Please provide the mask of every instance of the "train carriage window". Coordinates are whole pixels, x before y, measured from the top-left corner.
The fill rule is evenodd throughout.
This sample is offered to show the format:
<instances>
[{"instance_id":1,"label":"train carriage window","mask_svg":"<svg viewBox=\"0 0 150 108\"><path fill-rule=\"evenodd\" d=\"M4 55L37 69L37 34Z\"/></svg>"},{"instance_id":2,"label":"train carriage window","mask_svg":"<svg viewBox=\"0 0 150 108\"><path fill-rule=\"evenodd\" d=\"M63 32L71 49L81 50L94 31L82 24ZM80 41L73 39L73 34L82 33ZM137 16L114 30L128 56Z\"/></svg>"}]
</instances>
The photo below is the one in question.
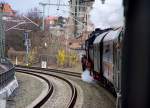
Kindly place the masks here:
<instances>
[{"instance_id":1,"label":"train carriage window","mask_svg":"<svg viewBox=\"0 0 150 108\"><path fill-rule=\"evenodd\" d=\"M107 42L106 44L105 42L104 49L104 59L103 57L104 61L108 62L112 62L113 56L113 46L112 42Z\"/></svg>"},{"instance_id":2,"label":"train carriage window","mask_svg":"<svg viewBox=\"0 0 150 108\"><path fill-rule=\"evenodd\" d=\"M93 57L94 59L93 54L93 48L90 48L89 51L90 58L93 62Z\"/></svg>"},{"instance_id":3,"label":"train carriage window","mask_svg":"<svg viewBox=\"0 0 150 108\"><path fill-rule=\"evenodd\" d=\"M99 63L100 59L99 57L100 57L99 47L98 43L97 45L94 45L94 71L99 72L100 68L99 64L100 65Z\"/></svg>"},{"instance_id":4,"label":"train carriage window","mask_svg":"<svg viewBox=\"0 0 150 108\"><path fill-rule=\"evenodd\" d=\"M107 45L105 51L105 53L108 53L110 49L108 48L111 46Z\"/></svg>"},{"instance_id":5,"label":"train carriage window","mask_svg":"<svg viewBox=\"0 0 150 108\"><path fill-rule=\"evenodd\" d=\"M100 72L100 49L98 44L97 46L97 56L98 60L97 58L98 69Z\"/></svg>"},{"instance_id":6,"label":"train carriage window","mask_svg":"<svg viewBox=\"0 0 150 108\"><path fill-rule=\"evenodd\" d=\"M118 53L118 70L122 70L120 69L121 67L120 68L121 65L121 54L119 50Z\"/></svg>"}]
</instances>

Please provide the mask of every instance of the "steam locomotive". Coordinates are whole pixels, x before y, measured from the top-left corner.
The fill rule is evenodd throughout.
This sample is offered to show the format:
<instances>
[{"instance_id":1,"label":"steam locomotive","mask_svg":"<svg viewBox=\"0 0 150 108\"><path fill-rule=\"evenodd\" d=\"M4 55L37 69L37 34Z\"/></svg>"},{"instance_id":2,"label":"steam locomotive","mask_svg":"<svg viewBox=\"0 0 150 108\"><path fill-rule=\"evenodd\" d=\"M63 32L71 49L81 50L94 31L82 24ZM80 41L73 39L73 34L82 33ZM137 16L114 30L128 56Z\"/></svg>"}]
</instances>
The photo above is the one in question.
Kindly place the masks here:
<instances>
[{"instance_id":1,"label":"steam locomotive","mask_svg":"<svg viewBox=\"0 0 150 108\"><path fill-rule=\"evenodd\" d=\"M82 64L82 66L86 65L86 68L90 71L90 75L95 79L101 82L105 88L109 89L112 93L116 94L116 93L120 92L121 84L120 85L121 81L121 49L122 43L123 29L122 27L114 29L114 28L103 29L105 30L98 29L94 29L96 30L92 32L89 37L85 42L86 60L87 61L86 64Z\"/></svg>"}]
</instances>

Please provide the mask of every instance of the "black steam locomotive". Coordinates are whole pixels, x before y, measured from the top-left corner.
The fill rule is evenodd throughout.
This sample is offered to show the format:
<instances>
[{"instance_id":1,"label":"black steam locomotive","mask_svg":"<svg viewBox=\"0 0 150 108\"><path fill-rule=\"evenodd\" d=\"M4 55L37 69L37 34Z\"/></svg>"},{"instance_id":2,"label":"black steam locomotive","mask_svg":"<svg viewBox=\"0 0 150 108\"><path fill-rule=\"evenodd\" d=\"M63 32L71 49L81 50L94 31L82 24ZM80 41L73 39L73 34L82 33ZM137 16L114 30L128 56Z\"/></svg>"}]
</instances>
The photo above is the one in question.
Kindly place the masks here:
<instances>
[{"instance_id":1,"label":"black steam locomotive","mask_svg":"<svg viewBox=\"0 0 150 108\"><path fill-rule=\"evenodd\" d=\"M82 66L86 65L86 68L90 71L90 75L94 77L93 78L101 82L103 85L114 93L120 92L121 84L120 85L121 73L121 49L122 43L123 29L122 27L114 29L114 28L103 29L105 30L98 29L94 29L96 30L92 32L89 37L86 41L85 43L86 59L86 64L82 64Z\"/></svg>"}]
</instances>

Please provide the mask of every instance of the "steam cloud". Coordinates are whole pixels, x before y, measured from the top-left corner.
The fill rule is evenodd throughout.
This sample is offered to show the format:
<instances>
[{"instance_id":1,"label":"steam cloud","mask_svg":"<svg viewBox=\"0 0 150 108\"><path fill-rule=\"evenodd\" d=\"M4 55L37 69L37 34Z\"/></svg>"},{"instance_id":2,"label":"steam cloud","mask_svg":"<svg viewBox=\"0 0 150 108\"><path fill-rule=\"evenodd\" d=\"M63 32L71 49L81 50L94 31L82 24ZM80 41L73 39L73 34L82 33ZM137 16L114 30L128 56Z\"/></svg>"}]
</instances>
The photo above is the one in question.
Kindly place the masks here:
<instances>
[{"instance_id":1,"label":"steam cloud","mask_svg":"<svg viewBox=\"0 0 150 108\"><path fill-rule=\"evenodd\" d=\"M83 81L90 83L94 81L94 80L92 76L90 76L90 74L89 70L86 69L82 74L81 76Z\"/></svg>"},{"instance_id":2,"label":"steam cloud","mask_svg":"<svg viewBox=\"0 0 150 108\"><path fill-rule=\"evenodd\" d=\"M105 0L105 2L106 3L102 4L101 0L95 0L94 5L93 3L93 8L90 13L90 19L94 25L95 28L101 28L103 29L113 27L118 27L123 26L124 22L123 10L122 1L123 0Z\"/></svg>"}]
</instances>

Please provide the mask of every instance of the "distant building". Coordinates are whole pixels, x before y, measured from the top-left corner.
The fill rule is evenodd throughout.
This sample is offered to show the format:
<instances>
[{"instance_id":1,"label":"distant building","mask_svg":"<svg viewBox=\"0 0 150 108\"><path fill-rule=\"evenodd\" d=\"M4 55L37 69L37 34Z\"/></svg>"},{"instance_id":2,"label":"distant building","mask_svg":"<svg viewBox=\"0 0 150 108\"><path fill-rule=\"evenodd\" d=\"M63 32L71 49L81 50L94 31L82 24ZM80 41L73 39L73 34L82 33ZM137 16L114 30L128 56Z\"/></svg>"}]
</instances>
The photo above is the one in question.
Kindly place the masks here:
<instances>
[{"instance_id":1,"label":"distant building","mask_svg":"<svg viewBox=\"0 0 150 108\"><path fill-rule=\"evenodd\" d=\"M73 25L71 27L70 25L70 30L72 33L72 37L80 37L78 36L82 35L83 32L87 31L91 31L93 28L89 18L90 18L89 15L90 10L91 12L93 2L95 1L93 0L71 0L69 1L70 5L70 18L69 23Z\"/></svg>"},{"instance_id":2,"label":"distant building","mask_svg":"<svg viewBox=\"0 0 150 108\"><path fill-rule=\"evenodd\" d=\"M53 28L57 28L57 29L61 28L61 29L65 27L66 22L67 18L60 16L59 17L55 16L48 16L45 20L45 22L46 26L50 28L50 29Z\"/></svg>"},{"instance_id":3,"label":"distant building","mask_svg":"<svg viewBox=\"0 0 150 108\"><path fill-rule=\"evenodd\" d=\"M54 26L55 25L57 20L58 20L58 17L54 16L48 16L45 20L45 21L47 25Z\"/></svg>"},{"instance_id":4,"label":"distant building","mask_svg":"<svg viewBox=\"0 0 150 108\"><path fill-rule=\"evenodd\" d=\"M3 12L8 14L6 15L13 16L14 16L16 12L14 11L8 3L5 3L1 2L0 5L0 12Z\"/></svg>"},{"instance_id":5,"label":"distant building","mask_svg":"<svg viewBox=\"0 0 150 108\"><path fill-rule=\"evenodd\" d=\"M94 30L94 27L91 21L90 20L90 11L91 11L94 0L71 0L69 1L70 5L70 12L69 25L70 25L68 29L70 29L67 31L71 32L69 36L70 36L69 41L69 47L72 49L79 50L83 50L84 48L85 41L88 37L90 33Z\"/></svg>"},{"instance_id":6,"label":"distant building","mask_svg":"<svg viewBox=\"0 0 150 108\"><path fill-rule=\"evenodd\" d=\"M50 33L54 36L64 36L66 32L66 26L67 18L60 16L59 17L55 16L49 16L45 18L45 27L48 31L49 30Z\"/></svg>"}]
</instances>

